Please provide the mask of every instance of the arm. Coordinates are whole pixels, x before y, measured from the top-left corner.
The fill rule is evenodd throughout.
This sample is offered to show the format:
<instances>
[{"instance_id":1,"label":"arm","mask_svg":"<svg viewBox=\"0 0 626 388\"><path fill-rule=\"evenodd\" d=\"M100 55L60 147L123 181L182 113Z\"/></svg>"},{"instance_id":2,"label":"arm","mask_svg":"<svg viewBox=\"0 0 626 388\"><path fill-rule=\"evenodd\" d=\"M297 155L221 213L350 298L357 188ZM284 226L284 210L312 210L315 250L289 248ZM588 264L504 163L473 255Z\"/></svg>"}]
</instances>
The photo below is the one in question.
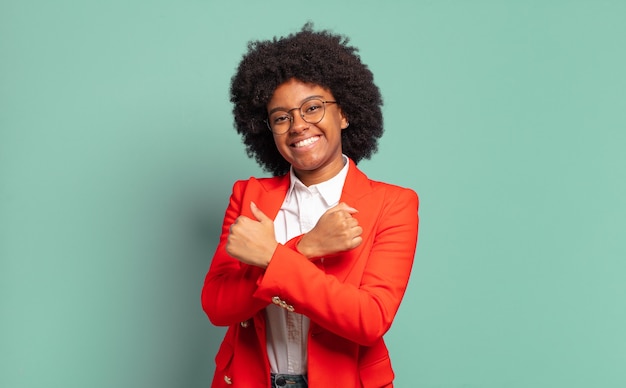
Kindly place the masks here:
<instances>
[{"instance_id":1,"label":"arm","mask_svg":"<svg viewBox=\"0 0 626 388\"><path fill-rule=\"evenodd\" d=\"M363 345L371 345L388 330L397 311L407 285L413 261L417 239L418 215L418 198L413 191L396 188L386 190L379 203L380 210L370 232L356 250L326 259L326 266L330 268L332 260L350 260L347 281L340 280L335 275L327 273L296 250L282 245L278 246L263 276L259 278L259 286L254 295L269 302L273 296L278 296L294 307L295 311L306 315L314 322L329 331ZM349 277L355 274L360 277L355 279Z\"/></svg>"},{"instance_id":2,"label":"arm","mask_svg":"<svg viewBox=\"0 0 626 388\"><path fill-rule=\"evenodd\" d=\"M223 326L230 325L248 319L267 305L267 301L256 298L253 295L257 287L257 282L263 273L263 269L259 267L245 264L229 255L226 249L228 242L231 227L240 215L242 206L242 199L246 186L245 180L235 183L228 207L225 214L220 239L211 263L202 291L201 298L203 309L213 324Z\"/></svg>"},{"instance_id":3,"label":"arm","mask_svg":"<svg viewBox=\"0 0 626 388\"><path fill-rule=\"evenodd\" d=\"M249 182L242 181L235 184L222 228L222 234L203 288L202 299L203 307L212 322L217 325L227 325L247 319L265 304L255 303L253 295L257 281L271 260L277 248L273 221L268 217L248 198L244 195ZM344 204L340 204L326 213L315 230L297 239L305 242L303 246L307 248L319 246L324 248L309 250L318 255L343 251L359 244L361 229L357 222L350 214L357 211ZM246 216L241 213L249 214L252 218ZM250 207L242 210L245 205Z\"/></svg>"}]
</instances>

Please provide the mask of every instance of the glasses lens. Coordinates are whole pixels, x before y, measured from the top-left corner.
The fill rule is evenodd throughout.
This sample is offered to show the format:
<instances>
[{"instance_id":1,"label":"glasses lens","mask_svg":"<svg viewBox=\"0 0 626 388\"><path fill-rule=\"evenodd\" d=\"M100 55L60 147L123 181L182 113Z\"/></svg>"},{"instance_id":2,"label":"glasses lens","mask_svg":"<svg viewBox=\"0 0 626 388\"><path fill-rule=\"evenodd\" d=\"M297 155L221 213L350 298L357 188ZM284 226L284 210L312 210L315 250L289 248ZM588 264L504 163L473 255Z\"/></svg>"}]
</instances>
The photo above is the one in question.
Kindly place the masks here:
<instances>
[{"instance_id":1,"label":"glasses lens","mask_svg":"<svg viewBox=\"0 0 626 388\"><path fill-rule=\"evenodd\" d=\"M309 123L315 124L319 122L323 119L325 111L324 101L318 99L314 99L305 102L301 107L301 113L305 121Z\"/></svg>"},{"instance_id":2,"label":"glasses lens","mask_svg":"<svg viewBox=\"0 0 626 388\"><path fill-rule=\"evenodd\" d=\"M280 134L288 131L291 124L291 117L288 112L280 111L276 111L270 115L268 120L268 124L272 132Z\"/></svg>"}]
</instances>

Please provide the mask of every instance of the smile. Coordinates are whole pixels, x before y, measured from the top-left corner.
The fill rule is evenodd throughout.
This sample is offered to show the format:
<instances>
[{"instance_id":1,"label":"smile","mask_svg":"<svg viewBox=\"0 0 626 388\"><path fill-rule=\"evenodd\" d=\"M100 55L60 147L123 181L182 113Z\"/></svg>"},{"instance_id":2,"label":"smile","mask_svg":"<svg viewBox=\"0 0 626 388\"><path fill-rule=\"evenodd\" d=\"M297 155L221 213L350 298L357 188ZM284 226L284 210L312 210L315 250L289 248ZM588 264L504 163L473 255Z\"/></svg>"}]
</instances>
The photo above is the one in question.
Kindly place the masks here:
<instances>
[{"instance_id":1,"label":"smile","mask_svg":"<svg viewBox=\"0 0 626 388\"><path fill-rule=\"evenodd\" d=\"M318 136L315 136L311 137L295 143L291 146L297 148L298 148L310 145L318 141L321 138Z\"/></svg>"}]
</instances>

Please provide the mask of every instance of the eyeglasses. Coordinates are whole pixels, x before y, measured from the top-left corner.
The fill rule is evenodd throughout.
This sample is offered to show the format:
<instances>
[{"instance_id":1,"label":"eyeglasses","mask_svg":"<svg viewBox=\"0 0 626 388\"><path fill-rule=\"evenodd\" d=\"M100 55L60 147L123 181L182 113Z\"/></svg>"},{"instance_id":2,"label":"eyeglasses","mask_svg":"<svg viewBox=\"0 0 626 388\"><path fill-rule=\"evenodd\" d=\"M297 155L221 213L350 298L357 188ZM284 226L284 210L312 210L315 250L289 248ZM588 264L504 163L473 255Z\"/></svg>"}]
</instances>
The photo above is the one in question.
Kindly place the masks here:
<instances>
[{"instance_id":1,"label":"eyeglasses","mask_svg":"<svg viewBox=\"0 0 626 388\"><path fill-rule=\"evenodd\" d=\"M298 108L294 108L287 111L280 110L271 112L267 120L265 121L269 129L275 134L283 134L288 132L294 120L294 116L290 112L295 110L299 110L300 115L305 122L312 124L318 124L324 117L326 104L336 103L336 101L327 101L315 98L306 101Z\"/></svg>"}]
</instances>

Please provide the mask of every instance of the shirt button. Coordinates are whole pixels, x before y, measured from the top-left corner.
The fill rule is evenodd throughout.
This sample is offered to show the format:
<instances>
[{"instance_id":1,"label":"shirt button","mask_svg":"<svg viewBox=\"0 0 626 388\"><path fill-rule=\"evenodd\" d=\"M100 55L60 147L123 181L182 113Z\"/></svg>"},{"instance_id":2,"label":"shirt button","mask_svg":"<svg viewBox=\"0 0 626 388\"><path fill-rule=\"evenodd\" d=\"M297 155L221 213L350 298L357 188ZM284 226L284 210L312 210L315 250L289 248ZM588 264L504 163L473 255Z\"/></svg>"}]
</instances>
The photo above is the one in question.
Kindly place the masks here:
<instances>
[{"instance_id":1,"label":"shirt button","mask_svg":"<svg viewBox=\"0 0 626 388\"><path fill-rule=\"evenodd\" d=\"M225 383L229 385L233 384L232 383L232 379L229 376L225 375L224 378Z\"/></svg>"},{"instance_id":2,"label":"shirt button","mask_svg":"<svg viewBox=\"0 0 626 388\"><path fill-rule=\"evenodd\" d=\"M242 328L247 328L249 326L249 322L246 320L247 321L242 321L240 324Z\"/></svg>"}]
</instances>

